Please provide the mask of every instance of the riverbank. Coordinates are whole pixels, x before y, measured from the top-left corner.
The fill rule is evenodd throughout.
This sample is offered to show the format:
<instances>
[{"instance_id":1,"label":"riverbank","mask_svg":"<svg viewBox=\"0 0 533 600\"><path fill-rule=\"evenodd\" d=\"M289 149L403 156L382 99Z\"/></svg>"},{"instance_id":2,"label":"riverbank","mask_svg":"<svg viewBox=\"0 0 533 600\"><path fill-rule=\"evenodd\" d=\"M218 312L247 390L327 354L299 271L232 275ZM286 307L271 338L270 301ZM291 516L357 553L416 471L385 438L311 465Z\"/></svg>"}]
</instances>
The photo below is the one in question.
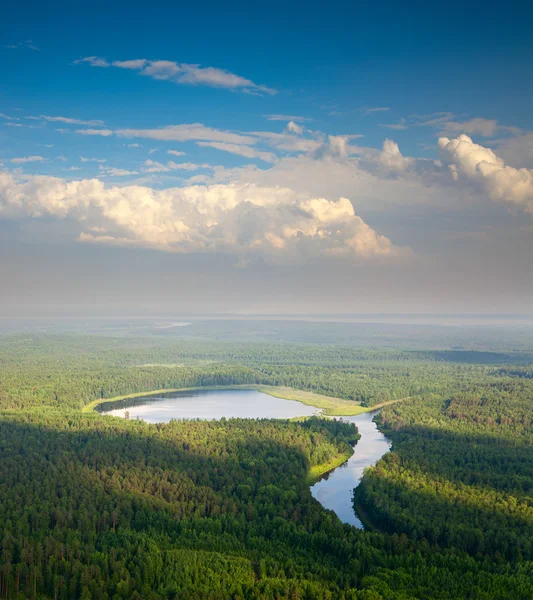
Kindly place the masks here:
<instances>
[{"instance_id":1,"label":"riverbank","mask_svg":"<svg viewBox=\"0 0 533 600\"><path fill-rule=\"evenodd\" d=\"M312 485L319 481L322 476L334 470L343 464L353 455L354 451L339 454L326 463L313 466L308 473L307 480L308 484Z\"/></svg>"}]
</instances>

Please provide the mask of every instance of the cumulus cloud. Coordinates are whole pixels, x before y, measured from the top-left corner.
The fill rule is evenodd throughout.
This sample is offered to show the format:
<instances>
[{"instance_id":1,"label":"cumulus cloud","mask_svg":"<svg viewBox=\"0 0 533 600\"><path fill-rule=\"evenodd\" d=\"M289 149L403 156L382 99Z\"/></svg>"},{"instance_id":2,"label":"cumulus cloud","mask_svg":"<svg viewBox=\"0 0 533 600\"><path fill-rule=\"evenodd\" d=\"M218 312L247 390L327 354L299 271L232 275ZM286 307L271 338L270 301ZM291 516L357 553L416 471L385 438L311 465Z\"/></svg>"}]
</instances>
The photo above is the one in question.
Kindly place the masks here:
<instances>
[{"instance_id":1,"label":"cumulus cloud","mask_svg":"<svg viewBox=\"0 0 533 600\"><path fill-rule=\"evenodd\" d=\"M159 190L141 186L107 186L98 179L71 181L51 177L35 176L18 177L10 172L0 173L0 213L15 218L48 216L78 220L80 229L79 238L81 242L152 248L168 252L191 253L226 253L244 261L256 258L275 263L299 262L320 257L334 257L352 260L387 259L409 255L411 251L396 246L386 237L377 232L355 214L351 202L343 197L333 200L298 193L283 187L263 187L250 184L220 184L208 186L192 186Z\"/></svg>"},{"instance_id":2,"label":"cumulus cloud","mask_svg":"<svg viewBox=\"0 0 533 600\"><path fill-rule=\"evenodd\" d=\"M509 166L490 149L474 143L471 138L463 134L454 139L443 137L439 138L438 143L440 148L442 161L447 165L452 176L455 181L465 179L477 185L494 200L506 202L519 207L533 214L533 170L524 168L519 169Z\"/></svg>"},{"instance_id":3,"label":"cumulus cloud","mask_svg":"<svg viewBox=\"0 0 533 600\"><path fill-rule=\"evenodd\" d=\"M274 153L257 150L249 146L222 142L197 142L197 145L201 147L210 147L247 158L254 159L259 159L269 163L274 163L279 159Z\"/></svg>"},{"instance_id":4,"label":"cumulus cloud","mask_svg":"<svg viewBox=\"0 0 533 600\"><path fill-rule=\"evenodd\" d=\"M167 153L171 155L177 156L181 156L185 155L185 152L173 150L168 150Z\"/></svg>"},{"instance_id":5,"label":"cumulus cloud","mask_svg":"<svg viewBox=\"0 0 533 600\"><path fill-rule=\"evenodd\" d=\"M137 71L141 74L159 80L166 80L181 84L198 85L236 90L254 94L277 94L276 90L263 85L259 85L249 79L242 77L223 69L195 64L180 63L166 60L158 60L138 59L111 61L95 56L90 56L74 61L74 64L87 63L94 67L113 67Z\"/></svg>"},{"instance_id":6,"label":"cumulus cloud","mask_svg":"<svg viewBox=\"0 0 533 600\"><path fill-rule=\"evenodd\" d=\"M413 158L404 157L401 152L397 143L387 138L383 144L383 148L378 157L378 162L386 168L397 171L404 171L411 166L413 162Z\"/></svg>"},{"instance_id":7,"label":"cumulus cloud","mask_svg":"<svg viewBox=\"0 0 533 600\"><path fill-rule=\"evenodd\" d=\"M303 127L299 125L292 120L290 121L289 121L286 127L286 131L290 133L293 133L297 135L301 135L303 132Z\"/></svg>"}]
</instances>

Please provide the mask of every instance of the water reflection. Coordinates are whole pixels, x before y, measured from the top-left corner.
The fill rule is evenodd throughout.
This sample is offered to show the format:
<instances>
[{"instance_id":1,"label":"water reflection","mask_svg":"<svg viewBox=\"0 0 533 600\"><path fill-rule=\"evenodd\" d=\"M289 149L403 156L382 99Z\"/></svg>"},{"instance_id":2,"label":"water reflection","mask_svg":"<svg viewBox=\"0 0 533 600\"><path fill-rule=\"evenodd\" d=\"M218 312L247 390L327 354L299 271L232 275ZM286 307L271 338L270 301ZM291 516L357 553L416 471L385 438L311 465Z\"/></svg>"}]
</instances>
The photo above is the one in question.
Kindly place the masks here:
<instances>
[{"instance_id":1,"label":"water reflection","mask_svg":"<svg viewBox=\"0 0 533 600\"><path fill-rule=\"evenodd\" d=\"M355 452L347 462L326 475L311 488L312 495L326 508L334 511L342 521L362 529L363 524L354 511L352 502L353 490L360 482L365 468L374 465L384 454L390 450L390 441L377 428L372 420L378 410L353 417L343 417L343 420L355 423L361 435L360 439L355 447Z\"/></svg>"},{"instance_id":2,"label":"water reflection","mask_svg":"<svg viewBox=\"0 0 533 600\"><path fill-rule=\"evenodd\" d=\"M124 417L127 412L130 419L139 418L150 423L163 423L175 419L219 419L223 417L228 418L273 418L286 419L302 416L311 416L321 412L314 407L305 405L295 401L280 399L258 391L240 389L238 390L205 390L177 392L148 397L129 399L123 401L103 403L97 407L98 412L108 415Z\"/></svg>"}]
</instances>

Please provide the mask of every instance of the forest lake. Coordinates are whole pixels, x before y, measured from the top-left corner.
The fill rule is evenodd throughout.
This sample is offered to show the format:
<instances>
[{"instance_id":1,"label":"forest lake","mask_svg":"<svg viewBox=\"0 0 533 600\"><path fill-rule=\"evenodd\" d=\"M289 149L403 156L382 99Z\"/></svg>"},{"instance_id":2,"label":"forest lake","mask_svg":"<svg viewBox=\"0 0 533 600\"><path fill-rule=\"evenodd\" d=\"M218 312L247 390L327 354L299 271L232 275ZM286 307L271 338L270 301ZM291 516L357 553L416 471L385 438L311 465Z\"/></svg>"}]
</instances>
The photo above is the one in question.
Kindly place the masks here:
<instances>
[{"instance_id":1,"label":"forest lake","mask_svg":"<svg viewBox=\"0 0 533 600\"><path fill-rule=\"evenodd\" d=\"M293 400L285 400L254 390L224 390L201 390L177 392L102 403L95 409L102 414L121 417L139 418L149 423L164 423L174 419L182 419L263 418L289 419L320 414L320 410ZM373 420L377 410L350 417L341 417L345 421L356 424L361 436L355 447L355 453L340 466L322 476L311 488L312 495L327 509L334 511L342 521L362 529L363 524L354 511L352 501L353 491L359 484L366 468L374 465L390 448L390 441L377 428Z\"/></svg>"}]
</instances>

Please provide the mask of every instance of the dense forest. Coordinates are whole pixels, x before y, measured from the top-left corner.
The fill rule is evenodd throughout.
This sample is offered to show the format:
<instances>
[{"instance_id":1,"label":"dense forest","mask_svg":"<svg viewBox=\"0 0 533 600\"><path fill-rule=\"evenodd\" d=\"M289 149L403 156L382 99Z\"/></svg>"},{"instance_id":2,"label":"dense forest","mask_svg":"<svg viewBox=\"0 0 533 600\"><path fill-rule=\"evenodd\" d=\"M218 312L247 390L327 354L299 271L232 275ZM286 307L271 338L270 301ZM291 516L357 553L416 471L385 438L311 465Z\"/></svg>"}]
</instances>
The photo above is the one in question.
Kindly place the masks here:
<instances>
[{"instance_id":1,"label":"dense forest","mask_svg":"<svg viewBox=\"0 0 533 600\"><path fill-rule=\"evenodd\" d=\"M453 349L362 348L343 344L190 339L165 336L57 334L45 333L0 335L0 598L47 600L194 599L296 599L409 600L420 599L531 600L533 593L533 361L522 345L515 351ZM314 500L309 489L309 469L350 451L358 433L351 424L319 417L299 422L268 420L175 421L159 425L80 412L93 399L156 389L240 383L262 383L291 386L370 405L385 399L406 398L381 410L378 424L393 439L393 450L368 471L353 500L367 528L365 532L345 524Z\"/></svg>"},{"instance_id":2,"label":"dense forest","mask_svg":"<svg viewBox=\"0 0 533 600\"><path fill-rule=\"evenodd\" d=\"M370 406L389 400L429 393L448 393L491 378L499 379L516 377L529 355L522 353L499 353L449 350L445 351L369 350L340 345L227 342L172 339L74 335L18 335L0 336L0 408L20 408L39 405L80 408L95 399L168 388L240 384L262 384L291 387L349 400Z\"/></svg>"}]
</instances>

